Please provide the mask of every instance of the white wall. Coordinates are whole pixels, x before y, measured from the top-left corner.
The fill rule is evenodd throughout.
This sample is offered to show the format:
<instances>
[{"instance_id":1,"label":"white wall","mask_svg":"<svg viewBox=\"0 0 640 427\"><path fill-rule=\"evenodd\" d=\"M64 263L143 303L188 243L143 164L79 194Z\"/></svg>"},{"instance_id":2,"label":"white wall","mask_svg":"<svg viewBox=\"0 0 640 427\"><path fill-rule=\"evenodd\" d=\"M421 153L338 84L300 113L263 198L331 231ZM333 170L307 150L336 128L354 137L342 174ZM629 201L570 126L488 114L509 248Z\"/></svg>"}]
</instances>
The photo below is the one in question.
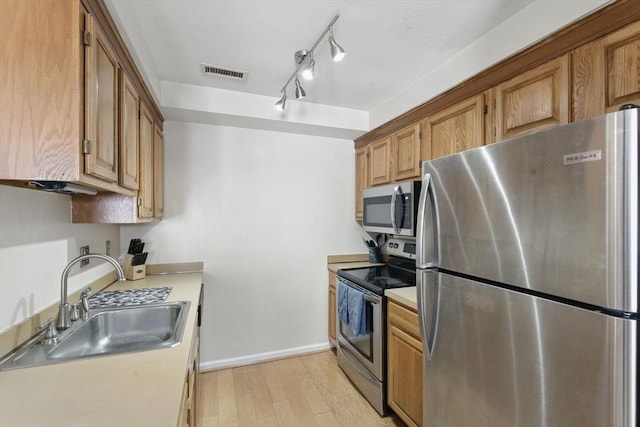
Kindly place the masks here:
<instances>
[{"instance_id":1,"label":"white wall","mask_svg":"<svg viewBox=\"0 0 640 427\"><path fill-rule=\"evenodd\" d=\"M105 240L111 240L112 248L116 254L119 247L119 227L114 225L71 224L71 211L70 196L42 192L0 185L0 332L54 303L58 303L60 296L60 280L62 271L69 261L78 255L80 247L88 244L92 252L105 252ZM68 284L69 292L74 291L110 271L111 265L95 260L86 267L74 267Z\"/></svg>"},{"instance_id":2,"label":"white wall","mask_svg":"<svg viewBox=\"0 0 640 427\"><path fill-rule=\"evenodd\" d=\"M327 342L327 285L326 258L328 254L363 253L365 249L360 239L362 231L353 218L354 158L353 141L266 131L168 121L165 125L165 220L155 225L122 226L121 231L122 250L134 236L143 238L151 252L148 262L205 261L205 301L201 348L201 360L205 368L283 354L292 349L325 346Z\"/></svg>"}]
</instances>

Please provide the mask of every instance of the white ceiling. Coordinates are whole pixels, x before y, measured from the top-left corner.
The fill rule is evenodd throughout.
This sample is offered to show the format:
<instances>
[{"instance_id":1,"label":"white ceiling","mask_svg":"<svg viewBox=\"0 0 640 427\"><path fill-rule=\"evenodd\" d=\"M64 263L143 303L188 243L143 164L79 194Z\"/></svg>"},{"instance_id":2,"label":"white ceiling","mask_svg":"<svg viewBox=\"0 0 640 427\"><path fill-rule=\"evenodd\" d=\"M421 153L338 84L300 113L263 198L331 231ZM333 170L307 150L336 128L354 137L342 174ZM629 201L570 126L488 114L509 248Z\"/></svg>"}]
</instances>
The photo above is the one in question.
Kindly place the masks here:
<instances>
[{"instance_id":1,"label":"white ceiling","mask_svg":"<svg viewBox=\"0 0 640 427\"><path fill-rule=\"evenodd\" d=\"M497 28L514 28L504 25L505 21L524 23L514 31L524 34L534 29L544 35L575 18L574 13L583 14L608 0L106 0L107 5L133 54L159 98L161 82L173 82L254 95L256 107L264 100L271 106L279 97L281 88L294 70L293 52L302 49L309 49L336 13L341 14L334 27L334 36L348 54L342 62L332 63L326 37L315 52L316 77L312 82L302 81L307 96L300 106L310 108L318 104L333 107L341 107L369 113L397 98L413 98L414 105L428 100L422 90L413 91L414 83L428 79L432 71L480 39L488 40L478 52L471 52L472 61L482 64L482 56L495 62L491 50L508 52L526 47L517 43L539 35L516 35L492 39L485 36ZM201 62L248 71L247 81L231 80L200 74ZM445 70L436 83L459 77ZM294 98L292 84L288 91L289 101ZM404 111L409 108L402 106L394 108Z\"/></svg>"}]
</instances>

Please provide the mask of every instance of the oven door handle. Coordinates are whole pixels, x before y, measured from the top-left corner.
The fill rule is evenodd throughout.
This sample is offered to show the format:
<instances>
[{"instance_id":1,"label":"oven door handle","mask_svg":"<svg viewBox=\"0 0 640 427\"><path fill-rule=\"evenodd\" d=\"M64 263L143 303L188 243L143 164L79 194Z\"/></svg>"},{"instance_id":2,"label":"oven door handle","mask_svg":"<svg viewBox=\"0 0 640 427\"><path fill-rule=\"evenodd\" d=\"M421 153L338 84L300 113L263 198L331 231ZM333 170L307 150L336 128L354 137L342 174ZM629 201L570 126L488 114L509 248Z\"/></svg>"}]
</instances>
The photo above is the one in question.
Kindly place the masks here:
<instances>
[{"instance_id":1,"label":"oven door handle","mask_svg":"<svg viewBox=\"0 0 640 427\"><path fill-rule=\"evenodd\" d=\"M364 300L373 304L377 304L380 302L380 298L379 297L375 297L365 294L364 295Z\"/></svg>"}]
</instances>

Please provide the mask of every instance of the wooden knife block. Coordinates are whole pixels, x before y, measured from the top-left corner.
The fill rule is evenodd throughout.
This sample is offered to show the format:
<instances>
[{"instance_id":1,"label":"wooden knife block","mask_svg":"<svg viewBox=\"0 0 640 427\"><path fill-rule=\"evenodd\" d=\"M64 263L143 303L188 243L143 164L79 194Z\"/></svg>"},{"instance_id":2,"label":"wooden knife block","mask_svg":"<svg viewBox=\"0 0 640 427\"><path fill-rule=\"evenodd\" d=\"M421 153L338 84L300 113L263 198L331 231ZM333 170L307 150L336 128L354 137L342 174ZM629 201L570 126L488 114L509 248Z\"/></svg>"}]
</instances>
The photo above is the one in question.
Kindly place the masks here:
<instances>
[{"instance_id":1,"label":"wooden knife block","mask_svg":"<svg viewBox=\"0 0 640 427\"><path fill-rule=\"evenodd\" d=\"M126 254L124 258L123 265L122 265L125 275L126 279L132 281L137 280L144 279L146 275L146 265L144 264L133 266L131 264L134 256L130 254Z\"/></svg>"}]
</instances>

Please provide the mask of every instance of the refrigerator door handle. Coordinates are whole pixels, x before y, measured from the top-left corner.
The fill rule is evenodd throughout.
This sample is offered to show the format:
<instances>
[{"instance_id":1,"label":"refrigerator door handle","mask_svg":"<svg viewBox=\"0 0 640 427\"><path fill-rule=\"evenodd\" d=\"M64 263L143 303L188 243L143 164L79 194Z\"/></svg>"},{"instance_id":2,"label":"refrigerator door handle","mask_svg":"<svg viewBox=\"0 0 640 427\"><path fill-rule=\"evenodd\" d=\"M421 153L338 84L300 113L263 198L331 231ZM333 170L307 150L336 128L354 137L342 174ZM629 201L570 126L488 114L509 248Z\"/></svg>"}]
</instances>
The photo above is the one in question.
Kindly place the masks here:
<instances>
[{"instance_id":1,"label":"refrigerator door handle","mask_svg":"<svg viewBox=\"0 0 640 427\"><path fill-rule=\"evenodd\" d=\"M396 185L394 188L392 195L390 206L390 215L392 228L397 234L399 231L396 219L396 211L397 197L399 193L400 189L400 185Z\"/></svg>"},{"instance_id":2,"label":"refrigerator door handle","mask_svg":"<svg viewBox=\"0 0 640 427\"><path fill-rule=\"evenodd\" d=\"M436 241L438 223L437 218L437 212L435 196L433 192L432 179L431 174L425 173L423 176L418 208L417 229L416 237L417 248L416 267L420 269L429 268L436 266L437 253L437 239ZM431 202L431 224L425 224L426 220L427 208L429 198ZM430 235L431 247L427 248L424 243ZM429 251L428 255L425 250Z\"/></svg>"},{"instance_id":3,"label":"refrigerator door handle","mask_svg":"<svg viewBox=\"0 0 640 427\"><path fill-rule=\"evenodd\" d=\"M433 272L418 272L417 281L417 305L419 324L423 346L423 351L428 361L432 361L436 341L438 326L440 299L440 274ZM436 277L435 278L426 280L428 274Z\"/></svg>"}]
</instances>

